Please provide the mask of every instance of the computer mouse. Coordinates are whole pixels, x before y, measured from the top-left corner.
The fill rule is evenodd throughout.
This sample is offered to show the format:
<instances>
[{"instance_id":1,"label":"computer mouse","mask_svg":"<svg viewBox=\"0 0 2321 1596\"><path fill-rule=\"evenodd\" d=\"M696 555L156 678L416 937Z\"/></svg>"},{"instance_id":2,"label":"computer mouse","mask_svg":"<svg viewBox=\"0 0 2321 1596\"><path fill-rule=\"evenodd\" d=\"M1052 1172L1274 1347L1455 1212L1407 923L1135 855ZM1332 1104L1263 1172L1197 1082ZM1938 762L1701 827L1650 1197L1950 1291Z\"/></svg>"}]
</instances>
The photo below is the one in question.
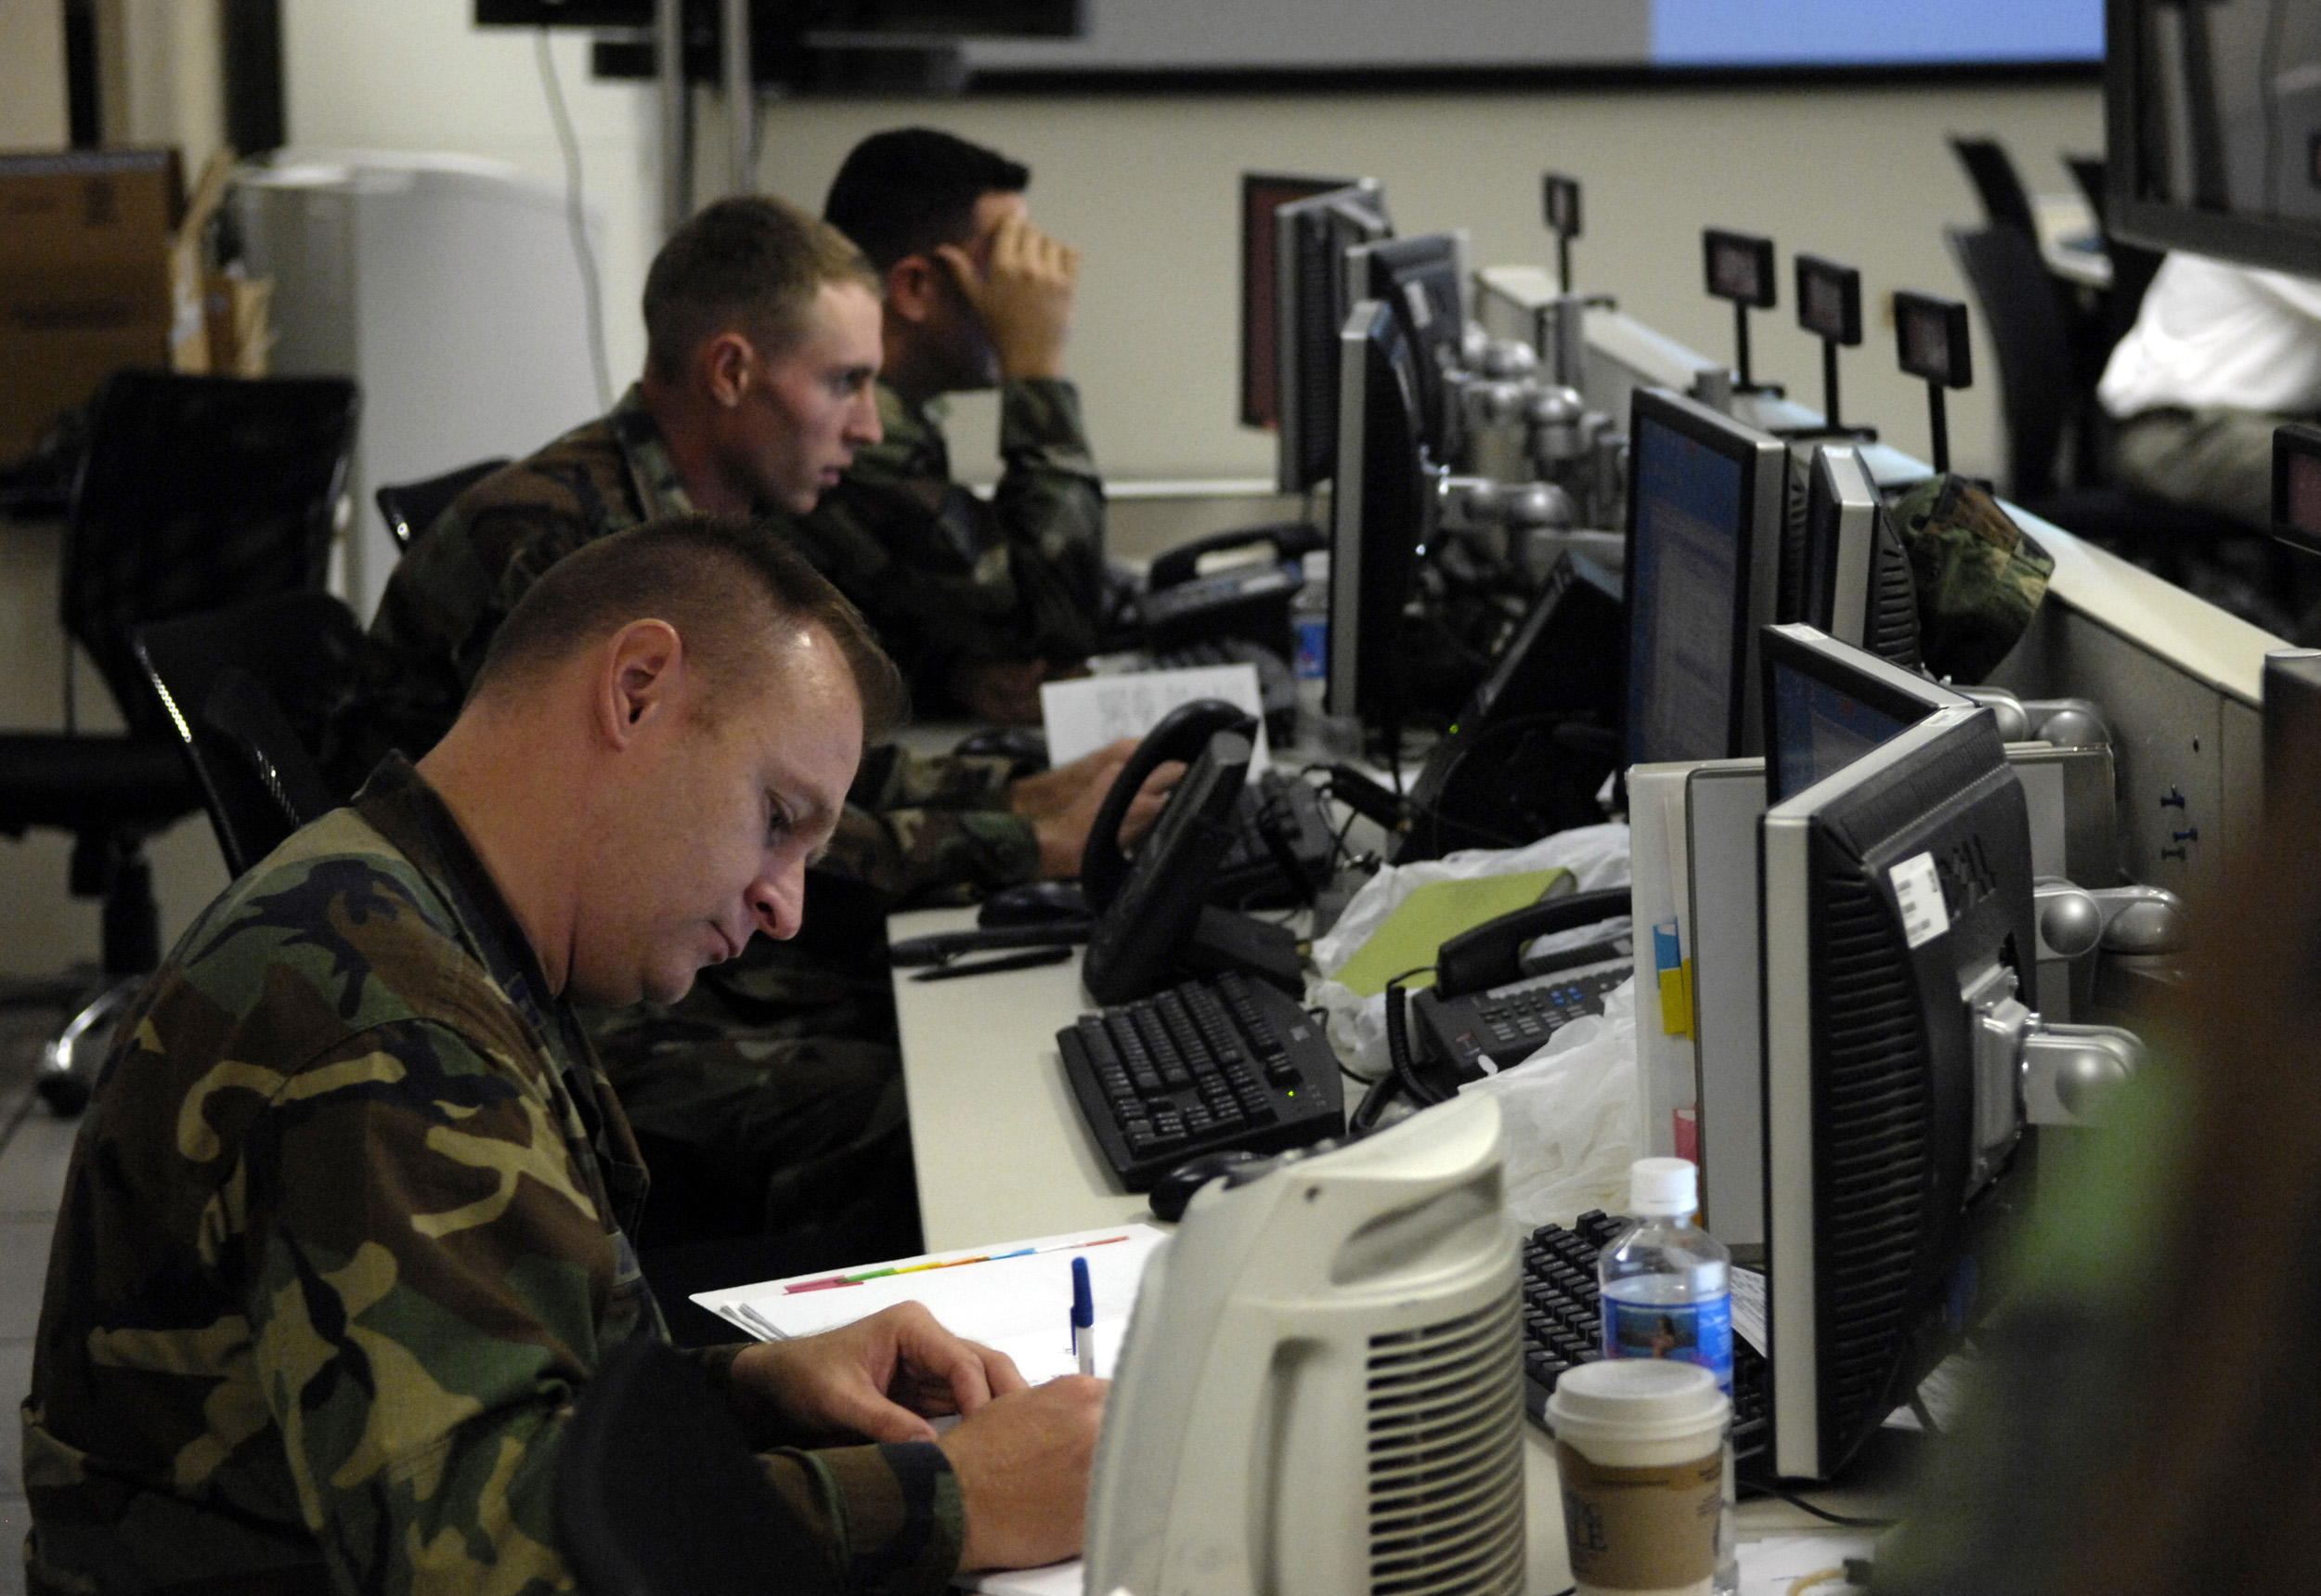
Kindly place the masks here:
<instances>
[{"instance_id":1,"label":"computer mouse","mask_svg":"<svg viewBox=\"0 0 2321 1596\"><path fill-rule=\"evenodd\" d=\"M1094 917L1087 901L1077 883L1056 881L1038 881L1001 889L985 900L978 915L978 925L986 928L1037 926Z\"/></svg>"},{"instance_id":2,"label":"computer mouse","mask_svg":"<svg viewBox=\"0 0 2321 1596\"><path fill-rule=\"evenodd\" d=\"M1269 1168L1275 1161L1246 1150L1228 1150L1200 1155L1165 1173L1156 1182L1148 1194L1151 1210L1156 1219L1169 1223L1179 1222L1194 1194L1212 1180L1242 1173L1251 1175L1263 1172L1249 1170L1249 1165L1261 1164Z\"/></svg>"},{"instance_id":3,"label":"computer mouse","mask_svg":"<svg viewBox=\"0 0 2321 1596\"><path fill-rule=\"evenodd\" d=\"M999 727L979 732L963 738L954 747L955 756L1006 759L1010 762L1016 778L1043 772L1049 768L1049 749L1044 732L1030 727Z\"/></svg>"}]
</instances>

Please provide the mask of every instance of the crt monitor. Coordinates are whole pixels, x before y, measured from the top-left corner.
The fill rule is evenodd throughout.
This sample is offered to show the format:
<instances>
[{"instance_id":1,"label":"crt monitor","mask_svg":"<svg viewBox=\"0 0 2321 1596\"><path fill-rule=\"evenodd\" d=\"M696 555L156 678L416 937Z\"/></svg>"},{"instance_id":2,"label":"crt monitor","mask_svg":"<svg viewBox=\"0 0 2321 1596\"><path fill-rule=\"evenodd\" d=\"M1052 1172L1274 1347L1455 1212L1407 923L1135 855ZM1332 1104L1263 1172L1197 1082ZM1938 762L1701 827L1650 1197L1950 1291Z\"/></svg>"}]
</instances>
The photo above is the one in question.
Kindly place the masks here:
<instances>
[{"instance_id":1,"label":"crt monitor","mask_svg":"<svg viewBox=\"0 0 2321 1596\"><path fill-rule=\"evenodd\" d=\"M1382 241L1355 251L1349 266L1356 280L1349 285L1354 297L1375 299L1387 304L1401 319L1418 355L1419 396L1426 441L1437 460L1447 464L1458 456L1459 422L1449 375L1461 367L1466 309L1464 296L1466 242L1462 234L1438 233Z\"/></svg>"},{"instance_id":2,"label":"crt monitor","mask_svg":"<svg viewBox=\"0 0 2321 1596\"><path fill-rule=\"evenodd\" d=\"M1802 622L1894 663L1914 668L1920 662L1916 591L1908 556L1859 449L1852 445L1813 445L1792 464L1806 475L1800 534L1794 548L1801 564L1794 585L1784 579L1784 590L1795 592L1796 608L1784 608L1783 619Z\"/></svg>"},{"instance_id":3,"label":"crt monitor","mask_svg":"<svg viewBox=\"0 0 2321 1596\"><path fill-rule=\"evenodd\" d=\"M2021 1096L2015 1045L1984 1046L1983 1035L2036 1005L2033 882L2027 802L1988 708L1937 708L1768 811L1761 827L1766 1226L1774 1467L1779 1475L1825 1479L1842 1469L1944 1352L1978 1306L1974 1293L1988 1233L2019 1199Z\"/></svg>"},{"instance_id":4,"label":"crt monitor","mask_svg":"<svg viewBox=\"0 0 2321 1596\"><path fill-rule=\"evenodd\" d=\"M1755 694L1757 630L1774 621L1788 450L1783 443L1692 400L1664 390L1640 388L1632 395L1625 574L1627 607L1626 763L1735 758L1756 750L1758 720Z\"/></svg>"},{"instance_id":5,"label":"crt monitor","mask_svg":"<svg viewBox=\"0 0 2321 1596\"><path fill-rule=\"evenodd\" d=\"M1400 686L1401 624L1419 564L1433 531L1437 510L1436 475L1421 442L1416 351L1397 317L1377 300L1363 300L1355 306L1341 332L1339 470L1332 500L1329 644L1325 703L1330 715L1352 717L1384 734L1392 754L1404 707Z\"/></svg>"},{"instance_id":6,"label":"crt monitor","mask_svg":"<svg viewBox=\"0 0 2321 1596\"><path fill-rule=\"evenodd\" d=\"M1355 186L1355 179L1244 172L1241 188L1241 319L1239 421L1250 427L1271 428L1277 425L1280 347L1277 314L1279 306L1276 214L1282 205Z\"/></svg>"},{"instance_id":7,"label":"crt monitor","mask_svg":"<svg viewBox=\"0 0 2321 1596\"><path fill-rule=\"evenodd\" d=\"M1374 180L1365 179L1354 185L1277 206L1275 211L1277 487L1283 493L1305 493L1332 477L1335 468L1338 417L1339 336L1356 296L1348 292L1347 253L1355 247L1393 236L1381 189Z\"/></svg>"}]
</instances>

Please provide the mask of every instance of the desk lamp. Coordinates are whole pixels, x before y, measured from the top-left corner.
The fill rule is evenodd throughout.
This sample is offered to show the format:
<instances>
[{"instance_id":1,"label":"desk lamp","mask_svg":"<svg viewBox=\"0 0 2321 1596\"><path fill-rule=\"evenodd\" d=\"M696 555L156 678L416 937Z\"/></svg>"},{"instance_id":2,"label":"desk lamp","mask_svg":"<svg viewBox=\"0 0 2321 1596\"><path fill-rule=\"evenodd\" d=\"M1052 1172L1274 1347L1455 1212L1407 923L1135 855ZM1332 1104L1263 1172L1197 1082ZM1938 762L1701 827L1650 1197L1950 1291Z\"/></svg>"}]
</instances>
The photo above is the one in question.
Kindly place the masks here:
<instances>
[{"instance_id":1,"label":"desk lamp","mask_svg":"<svg viewBox=\"0 0 2321 1596\"><path fill-rule=\"evenodd\" d=\"M1965 305L1910 292L1896 292L1892 301L1900 367L1903 371L1925 381L1928 387L1932 463L1938 475L1950 470L1945 389L1963 389L1972 385L1971 350Z\"/></svg>"},{"instance_id":2,"label":"desk lamp","mask_svg":"<svg viewBox=\"0 0 2321 1596\"><path fill-rule=\"evenodd\" d=\"M1840 416L1837 348L1861 344L1861 279L1859 270L1812 254L1799 253L1795 260L1798 324L1822 343L1823 424L1818 435L1876 440L1875 428L1846 425Z\"/></svg>"},{"instance_id":3,"label":"desk lamp","mask_svg":"<svg viewBox=\"0 0 2321 1596\"><path fill-rule=\"evenodd\" d=\"M1729 300L1735 305L1735 393L1782 395L1779 384L1758 384L1752 380L1748 317L1750 308L1771 308L1776 303L1774 245L1770 238L1714 228L1703 230L1706 291L1711 296Z\"/></svg>"}]
</instances>

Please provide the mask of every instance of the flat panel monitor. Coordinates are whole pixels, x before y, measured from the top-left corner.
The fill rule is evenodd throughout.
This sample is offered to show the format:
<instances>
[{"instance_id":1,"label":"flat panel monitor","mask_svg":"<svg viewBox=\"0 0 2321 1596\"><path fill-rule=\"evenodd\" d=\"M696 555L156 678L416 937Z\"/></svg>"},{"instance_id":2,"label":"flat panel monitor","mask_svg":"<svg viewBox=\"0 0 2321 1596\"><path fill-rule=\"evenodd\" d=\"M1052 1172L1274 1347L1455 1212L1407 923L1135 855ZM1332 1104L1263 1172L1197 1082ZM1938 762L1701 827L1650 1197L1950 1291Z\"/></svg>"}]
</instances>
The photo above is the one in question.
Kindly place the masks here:
<instances>
[{"instance_id":1,"label":"flat panel monitor","mask_svg":"<svg viewBox=\"0 0 2321 1596\"><path fill-rule=\"evenodd\" d=\"M1459 427L1447 376L1461 366L1463 331L1466 323L1465 279L1466 241L1462 234L1437 233L1380 242L1356 251L1354 269L1361 280L1352 285L1356 296L1385 302L1401 319L1418 355L1419 395L1426 440L1438 461L1447 463L1457 457Z\"/></svg>"},{"instance_id":2,"label":"flat panel monitor","mask_svg":"<svg viewBox=\"0 0 2321 1596\"><path fill-rule=\"evenodd\" d=\"M768 0L754 0L752 7L754 34L809 32L849 35L883 35L909 39L966 37L1071 39L1086 32L1083 0L814 0L803 6L790 0L778 7ZM473 10L477 26L573 27L646 30L655 24L655 0L474 0ZM686 6L688 20L707 7L694 0Z\"/></svg>"},{"instance_id":3,"label":"flat panel monitor","mask_svg":"<svg viewBox=\"0 0 2321 1596\"><path fill-rule=\"evenodd\" d=\"M1417 394L1417 355L1399 318L1378 301L1363 300L1350 313L1341 335L1339 473L1333 497L1329 652L1325 703L1331 715L1353 717L1394 742L1404 707L1397 652L1416 569L1434 529L1434 474L1422 448Z\"/></svg>"},{"instance_id":4,"label":"flat panel monitor","mask_svg":"<svg viewBox=\"0 0 2321 1596\"><path fill-rule=\"evenodd\" d=\"M1814 445L1792 463L1805 478L1798 536L1793 547L1800 565L1793 583L1784 574L1783 593L1795 595L1795 608L1784 603L1783 618L1808 624L1895 664L1914 668L1920 661L1915 585L1907 556L1859 449L1851 445Z\"/></svg>"},{"instance_id":5,"label":"flat panel monitor","mask_svg":"<svg viewBox=\"0 0 2321 1596\"><path fill-rule=\"evenodd\" d=\"M1835 773L1901 731L1940 709L1969 710L1976 706L1966 697L1804 624L1788 624L1768 629L1760 642L1767 734L1766 782L1769 809Z\"/></svg>"},{"instance_id":6,"label":"flat panel monitor","mask_svg":"<svg viewBox=\"0 0 2321 1596\"><path fill-rule=\"evenodd\" d=\"M1690 399L1658 389L1637 389L1632 398L1625 583L1627 612L1625 755L1627 764L1738 757L1757 750L1759 720L1755 693L1757 630L1775 617L1788 447Z\"/></svg>"},{"instance_id":7,"label":"flat panel monitor","mask_svg":"<svg viewBox=\"0 0 2321 1596\"><path fill-rule=\"evenodd\" d=\"M1339 337L1356 296L1348 293L1346 253L1356 246L1393 237L1381 189L1367 178L1351 187L1281 205L1276 209L1277 488L1284 493L1304 493L1332 477L1335 468L1339 408Z\"/></svg>"},{"instance_id":8,"label":"flat panel monitor","mask_svg":"<svg viewBox=\"0 0 2321 1596\"><path fill-rule=\"evenodd\" d=\"M2106 14L2107 223L2113 235L2151 248L2174 249L2307 275L2321 275L2321 12L2307 4L2229 5L2172 0L2107 0Z\"/></svg>"},{"instance_id":9,"label":"flat panel monitor","mask_svg":"<svg viewBox=\"0 0 2321 1596\"><path fill-rule=\"evenodd\" d=\"M1281 352L1279 327L1280 286L1277 266L1276 214L1282 205L1354 187L1357 180L1245 172L1241 185L1241 267L1240 421L1243 425L1269 429L1277 426Z\"/></svg>"},{"instance_id":10,"label":"flat panel monitor","mask_svg":"<svg viewBox=\"0 0 2321 1596\"><path fill-rule=\"evenodd\" d=\"M2027 800L1987 708L1936 710L1766 812L1762 836L1765 1175L1774 1473L1823 1479L1841 1470L1972 1320L1988 1236L2019 1200L2021 1110L2012 1047L1977 1050L1977 1008L2036 1002L2031 854Z\"/></svg>"},{"instance_id":11,"label":"flat panel monitor","mask_svg":"<svg viewBox=\"0 0 2321 1596\"><path fill-rule=\"evenodd\" d=\"M2265 656L2263 674L2262 742L2263 800L2268 815L2282 815L2309 796L2311 780L2321 773L2321 649L2298 647L2271 651Z\"/></svg>"}]
</instances>

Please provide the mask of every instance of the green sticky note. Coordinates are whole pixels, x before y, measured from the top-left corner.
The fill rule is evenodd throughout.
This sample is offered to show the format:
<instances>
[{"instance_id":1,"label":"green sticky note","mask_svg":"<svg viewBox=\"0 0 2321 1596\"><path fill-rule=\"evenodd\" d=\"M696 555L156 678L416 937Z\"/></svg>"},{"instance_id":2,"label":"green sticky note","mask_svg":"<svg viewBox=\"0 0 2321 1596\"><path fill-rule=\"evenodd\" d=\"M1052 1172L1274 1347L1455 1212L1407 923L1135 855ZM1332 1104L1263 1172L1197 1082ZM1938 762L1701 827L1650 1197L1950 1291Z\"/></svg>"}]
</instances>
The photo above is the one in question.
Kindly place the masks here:
<instances>
[{"instance_id":1,"label":"green sticky note","mask_svg":"<svg viewBox=\"0 0 2321 1596\"><path fill-rule=\"evenodd\" d=\"M1404 900L1338 973L1335 980L1365 998L1381 992L1390 979L1415 967L1433 965L1441 943L1508 913L1575 889L1575 879L1567 869L1558 868L1420 885ZM1433 985L1431 971L1403 983L1407 991Z\"/></svg>"}]
</instances>

